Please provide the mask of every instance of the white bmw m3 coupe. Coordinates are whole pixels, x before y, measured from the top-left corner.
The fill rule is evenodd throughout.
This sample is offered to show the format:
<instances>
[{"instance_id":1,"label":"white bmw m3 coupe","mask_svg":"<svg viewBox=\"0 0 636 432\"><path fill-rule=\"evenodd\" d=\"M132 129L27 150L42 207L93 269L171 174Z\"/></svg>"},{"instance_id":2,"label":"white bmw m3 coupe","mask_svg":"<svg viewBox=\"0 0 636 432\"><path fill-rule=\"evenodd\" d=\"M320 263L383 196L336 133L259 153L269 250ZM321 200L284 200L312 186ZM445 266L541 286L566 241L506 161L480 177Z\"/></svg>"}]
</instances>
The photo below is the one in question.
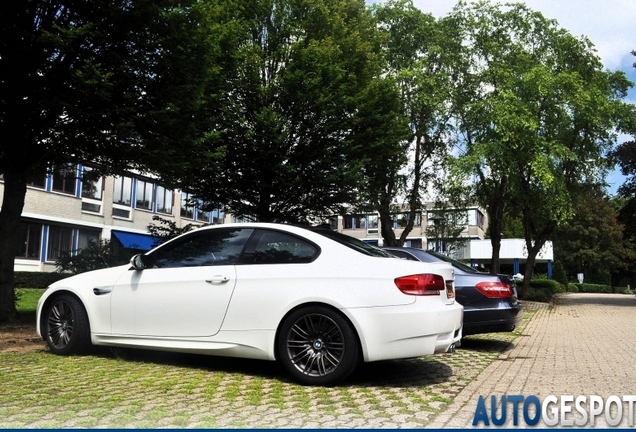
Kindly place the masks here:
<instances>
[{"instance_id":1,"label":"white bmw m3 coupe","mask_svg":"<svg viewBox=\"0 0 636 432\"><path fill-rule=\"evenodd\" d=\"M455 301L452 266L442 263L424 265L420 262L402 260L354 238L326 229L310 229L280 224L244 223L210 226L183 234L144 254L133 256L130 264L76 275L52 284L40 299L37 310L37 330L53 353L65 355L85 351L92 345L138 348L280 361L295 380L306 385L332 385L346 378L362 362L415 357L448 351L462 336L463 307Z\"/></svg>"}]
</instances>

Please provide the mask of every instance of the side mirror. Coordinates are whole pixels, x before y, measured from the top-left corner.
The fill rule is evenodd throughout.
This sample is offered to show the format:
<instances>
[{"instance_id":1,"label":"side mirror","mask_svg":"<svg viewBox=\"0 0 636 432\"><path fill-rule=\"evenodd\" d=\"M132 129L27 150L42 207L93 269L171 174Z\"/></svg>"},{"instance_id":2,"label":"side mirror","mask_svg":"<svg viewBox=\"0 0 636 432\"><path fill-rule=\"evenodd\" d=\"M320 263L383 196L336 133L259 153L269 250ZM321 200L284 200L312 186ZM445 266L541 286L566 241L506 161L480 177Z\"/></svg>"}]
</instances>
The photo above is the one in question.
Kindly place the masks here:
<instances>
[{"instance_id":1,"label":"side mirror","mask_svg":"<svg viewBox=\"0 0 636 432\"><path fill-rule=\"evenodd\" d=\"M135 270L139 271L143 270L147 267L144 258L146 257L142 254L136 254L131 258L130 263Z\"/></svg>"}]
</instances>

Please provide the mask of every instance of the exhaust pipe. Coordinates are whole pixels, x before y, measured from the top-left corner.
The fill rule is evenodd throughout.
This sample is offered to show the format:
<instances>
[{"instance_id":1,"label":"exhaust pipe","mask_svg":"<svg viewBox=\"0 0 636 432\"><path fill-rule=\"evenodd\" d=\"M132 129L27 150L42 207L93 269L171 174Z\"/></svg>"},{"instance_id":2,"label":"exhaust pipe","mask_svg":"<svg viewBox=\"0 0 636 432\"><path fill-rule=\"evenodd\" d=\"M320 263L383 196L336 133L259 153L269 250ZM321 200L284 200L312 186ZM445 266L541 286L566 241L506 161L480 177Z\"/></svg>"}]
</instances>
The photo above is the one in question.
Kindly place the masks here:
<instances>
[{"instance_id":1,"label":"exhaust pipe","mask_svg":"<svg viewBox=\"0 0 636 432\"><path fill-rule=\"evenodd\" d=\"M450 345L446 352L449 353L454 353L456 348L455 344L454 343Z\"/></svg>"}]
</instances>

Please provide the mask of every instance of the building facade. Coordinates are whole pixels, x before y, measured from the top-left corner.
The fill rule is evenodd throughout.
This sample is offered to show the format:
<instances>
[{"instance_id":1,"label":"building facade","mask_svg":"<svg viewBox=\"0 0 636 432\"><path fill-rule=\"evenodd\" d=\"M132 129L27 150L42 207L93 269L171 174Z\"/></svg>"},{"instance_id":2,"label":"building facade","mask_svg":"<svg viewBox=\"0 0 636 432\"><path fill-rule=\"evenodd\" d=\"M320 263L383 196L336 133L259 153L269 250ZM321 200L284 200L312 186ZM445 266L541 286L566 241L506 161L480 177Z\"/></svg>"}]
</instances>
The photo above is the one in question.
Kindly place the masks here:
<instances>
[{"instance_id":1,"label":"building facade","mask_svg":"<svg viewBox=\"0 0 636 432\"><path fill-rule=\"evenodd\" d=\"M148 226L153 223L157 224L152 217L157 216L175 223L178 228L190 224L200 225L225 222L225 215L219 210L209 212L201 210L189 194L168 189L155 179L147 176L132 174L125 176L91 177L91 167L70 164L55 167L50 174L35 180L28 185L20 230L20 240L16 248L15 271L54 271L56 262L62 253L80 250L87 246L90 241L110 240L119 241L124 248L141 251L150 250L155 240L149 235ZM4 185L0 179L0 206Z\"/></svg>"},{"instance_id":2,"label":"building facade","mask_svg":"<svg viewBox=\"0 0 636 432\"><path fill-rule=\"evenodd\" d=\"M238 221L221 210L203 211L199 201L186 192L168 189L155 178L134 173L124 176L94 176L91 166L66 164L54 167L48 175L35 179L28 186L15 256L15 271L56 271L56 263L62 254L75 252L84 248L92 241L111 240L132 251L147 251L157 244L147 228L152 224L157 225L156 216L174 223L178 229L188 224L201 225ZM439 229L440 214L451 214L435 210L431 203L415 215L414 225L405 242L405 246L451 252L448 245L452 243L447 234ZM330 220L332 228L371 244L383 246L379 214L370 212L334 217ZM465 246L471 240L483 239L487 228L487 217L478 207L453 211L454 240L463 239L462 246L453 251L454 257L470 259ZM407 212L398 212L393 215L392 227L397 237L401 235L410 217ZM0 206L4 186L0 178Z\"/></svg>"}]
</instances>

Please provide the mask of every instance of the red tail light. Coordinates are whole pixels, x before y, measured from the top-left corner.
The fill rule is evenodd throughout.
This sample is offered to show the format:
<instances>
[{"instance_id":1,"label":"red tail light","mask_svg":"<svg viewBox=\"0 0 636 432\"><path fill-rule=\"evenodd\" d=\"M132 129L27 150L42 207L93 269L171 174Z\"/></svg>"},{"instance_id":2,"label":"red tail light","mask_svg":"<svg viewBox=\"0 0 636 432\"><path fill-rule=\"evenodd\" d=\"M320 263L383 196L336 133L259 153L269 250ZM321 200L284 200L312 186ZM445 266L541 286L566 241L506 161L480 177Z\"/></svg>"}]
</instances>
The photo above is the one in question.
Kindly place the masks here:
<instances>
[{"instance_id":1,"label":"red tail light","mask_svg":"<svg viewBox=\"0 0 636 432\"><path fill-rule=\"evenodd\" d=\"M476 287L479 291L487 297L492 298L503 298L510 297L514 294L510 285L502 282L481 282L476 285Z\"/></svg>"},{"instance_id":2,"label":"red tail light","mask_svg":"<svg viewBox=\"0 0 636 432\"><path fill-rule=\"evenodd\" d=\"M442 276L434 274L418 274L395 278L395 284L404 294L420 296L427 295L439 295L441 291L445 290L445 282Z\"/></svg>"}]
</instances>

